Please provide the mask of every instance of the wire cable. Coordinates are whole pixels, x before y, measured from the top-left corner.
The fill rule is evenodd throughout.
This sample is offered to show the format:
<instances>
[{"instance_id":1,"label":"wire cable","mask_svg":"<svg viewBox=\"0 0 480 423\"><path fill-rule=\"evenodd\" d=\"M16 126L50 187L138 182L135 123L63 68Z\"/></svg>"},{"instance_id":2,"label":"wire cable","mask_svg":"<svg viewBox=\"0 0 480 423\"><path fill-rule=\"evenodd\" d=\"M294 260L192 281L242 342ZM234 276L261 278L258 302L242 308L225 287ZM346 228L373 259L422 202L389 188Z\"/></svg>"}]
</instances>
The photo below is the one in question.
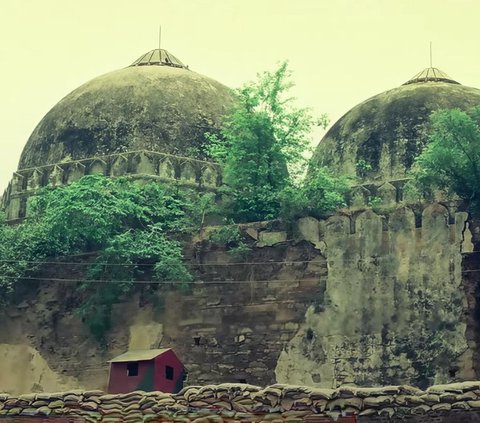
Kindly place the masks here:
<instances>
[{"instance_id":1,"label":"wire cable","mask_svg":"<svg viewBox=\"0 0 480 423\"><path fill-rule=\"evenodd\" d=\"M55 264L75 266L81 265L89 266L93 265L102 266L118 266L122 267L143 266L154 266L156 263L147 264L149 263L97 263L93 261L91 262L79 262L45 261L12 260L0 260L0 263L14 263L39 264L43 264L47 265ZM253 262L224 263L187 263L183 265L190 267L213 266L227 266L250 265L259 265L282 264L301 264L314 262L311 260L303 260L301 261L275 261Z\"/></svg>"},{"instance_id":2,"label":"wire cable","mask_svg":"<svg viewBox=\"0 0 480 423\"><path fill-rule=\"evenodd\" d=\"M230 280L208 281L196 281L192 282L178 281L139 280L134 281L130 280L111 280L101 279L97 280L81 279L48 278L28 277L20 277L5 275L0 275L0 278L24 280L30 280L50 282L82 283L95 283L118 284L126 283L137 284L160 284L173 285L177 284L190 286L195 285L200 285L233 284L271 283L302 282L309 282L320 281L320 278L292 279L257 280Z\"/></svg>"}]
</instances>

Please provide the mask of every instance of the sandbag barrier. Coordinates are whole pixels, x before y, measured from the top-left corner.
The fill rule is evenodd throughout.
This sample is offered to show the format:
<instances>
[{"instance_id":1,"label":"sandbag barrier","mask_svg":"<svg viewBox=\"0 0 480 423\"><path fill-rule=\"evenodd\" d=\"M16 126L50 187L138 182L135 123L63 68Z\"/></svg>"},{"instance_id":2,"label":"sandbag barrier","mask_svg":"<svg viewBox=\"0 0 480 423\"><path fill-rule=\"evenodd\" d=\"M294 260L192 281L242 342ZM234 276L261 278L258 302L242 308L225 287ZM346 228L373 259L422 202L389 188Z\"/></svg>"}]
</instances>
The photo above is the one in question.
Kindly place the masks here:
<instances>
[{"instance_id":1,"label":"sandbag barrier","mask_svg":"<svg viewBox=\"0 0 480 423\"><path fill-rule=\"evenodd\" d=\"M0 393L0 419L17 417L38 418L70 417L73 422L77 418L90 422L175 422L181 423L234 422L266 422L273 423L288 422L355 421L350 416L355 416L359 422L406 420L421 421L415 416L428 418L459 413L480 413L480 381L433 386L424 391L407 385L370 388L344 386L334 390L276 384L264 388L246 384L227 384L186 387L176 394L136 391L124 394L105 394L100 390L81 391L75 390L58 393L36 393L14 396Z\"/></svg>"}]
</instances>

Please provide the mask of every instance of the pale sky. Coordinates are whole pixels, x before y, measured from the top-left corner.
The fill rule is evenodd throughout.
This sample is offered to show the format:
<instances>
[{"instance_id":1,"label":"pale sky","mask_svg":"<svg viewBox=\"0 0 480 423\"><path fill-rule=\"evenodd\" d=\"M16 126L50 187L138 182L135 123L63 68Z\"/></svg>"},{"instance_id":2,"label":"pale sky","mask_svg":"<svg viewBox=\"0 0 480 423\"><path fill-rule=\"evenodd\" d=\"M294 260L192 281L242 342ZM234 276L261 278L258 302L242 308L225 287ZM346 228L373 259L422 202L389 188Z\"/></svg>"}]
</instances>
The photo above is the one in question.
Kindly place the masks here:
<instances>
[{"instance_id":1,"label":"pale sky","mask_svg":"<svg viewBox=\"0 0 480 423\"><path fill-rule=\"evenodd\" d=\"M80 85L97 76L129 65L142 54L158 46L158 26L162 24L162 47L170 51L193 70L213 78L231 87L237 87L263 70L273 70L278 62L288 58L297 85L294 91L300 106L311 107L316 114L327 113L333 122L355 105L371 96L399 85L429 65L429 41L433 42L434 57L433 64L461 83L480 88L479 56L480 40L478 29L480 14L480 0L178 0L0 0L0 127L2 131L0 154L0 192L4 189L17 165L23 147L34 128L44 115L62 98Z\"/></svg>"}]
</instances>

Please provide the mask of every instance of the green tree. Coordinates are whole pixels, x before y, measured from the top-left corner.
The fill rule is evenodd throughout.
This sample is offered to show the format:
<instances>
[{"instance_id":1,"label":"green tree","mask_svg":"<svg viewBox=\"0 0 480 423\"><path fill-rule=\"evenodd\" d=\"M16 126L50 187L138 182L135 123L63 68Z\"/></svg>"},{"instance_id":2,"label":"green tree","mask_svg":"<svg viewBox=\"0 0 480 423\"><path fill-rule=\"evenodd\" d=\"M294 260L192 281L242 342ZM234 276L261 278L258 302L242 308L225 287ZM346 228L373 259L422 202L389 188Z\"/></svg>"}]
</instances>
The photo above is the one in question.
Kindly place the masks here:
<instances>
[{"instance_id":1,"label":"green tree","mask_svg":"<svg viewBox=\"0 0 480 423\"><path fill-rule=\"evenodd\" d=\"M188 237L203 222L205 211L213 200L210 195L179 189L173 186L163 186L155 182L138 183L124 178L108 178L101 176L86 176L79 181L62 188L45 188L31 201L28 219L20 225L10 226L0 221L0 299L8 301L22 281L26 283L34 277L39 263L48 257L59 257L80 252L95 251L98 257L87 272L86 281L79 286L83 301L80 307L80 314L97 338L102 338L110 323L110 313L114 303L133 290L137 280L150 280L182 286L191 281L191 276L183 261L181 240Z\"/></svg>"},{"instance_id":2,"label":"green tree","mask_svg":"<svg viewBox=\"0 0 480 423\"><path fill-rule=\"evenodd\" d=\"M221 138L210 135L210 155L222 164L227 197L224 209L226 213L237 221L242 222L277 218L280 208L280 194L303 169L313 121L312 117L307 109L294 107L293 98L288 96L288 92L293 85L287 63L283 62L275 72L265 72L259 75L257 81L248 83L236 92L238 98L237 105L227 118L221 132Z\"/></svg>"},{"instance_id":3,"label":"green tree","mask_svg":"<svg viewBox=\"0 0 480 423\"><path fill-rule=\"evenodd\" d=\"M467 112L458 109L442 110L433 113L431 117L432 129L428 142L423 152L417 158L411 173L412 180L407 189L425 196L431 196L435 190L442 190L450 195L455 194L463 200L471 210L478 213L480 208L480 106Z\"/></svg>"},{"instance_id":4,"label":"green tree","mask_svg":"<svg viewBox=\"0 0 480 423\"><path fill-rule=\"evenodd\" d=\"M344 176L335 176L326 168L319 168L309 173L304 180L291 184L283 190L280 196L281 204L281 217L287 220L290 220L306 216L313 216L318 218L322 218L333 212L338 208L347 206L346 199L352 184L352 179Z\"/></svg>"}]
</instances>

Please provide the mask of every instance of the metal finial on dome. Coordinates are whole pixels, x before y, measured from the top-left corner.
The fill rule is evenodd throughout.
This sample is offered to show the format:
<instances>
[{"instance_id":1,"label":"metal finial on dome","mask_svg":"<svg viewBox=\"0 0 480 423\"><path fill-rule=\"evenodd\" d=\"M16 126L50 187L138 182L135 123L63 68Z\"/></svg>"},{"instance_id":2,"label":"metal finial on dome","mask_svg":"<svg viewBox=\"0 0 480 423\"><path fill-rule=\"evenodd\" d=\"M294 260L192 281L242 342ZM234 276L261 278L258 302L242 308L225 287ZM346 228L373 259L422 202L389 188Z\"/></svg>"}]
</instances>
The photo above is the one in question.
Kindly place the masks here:
<instances>
[{"instance_id":1,"label":"metal finial on dome","mask_svg":"<svg viewBox=\"0 0 480 423\"><path fill-rule=\"evenodd\" d=\"M143 55L129 66L150 66L154 65L161 66L167 66L183 68L187 69L189 68L173 55L164 49L154 49Z\"/></svg>"},{"instance_id":2,"label":"metal finial on dome","mask_svg":"<svg viewBox=\"0 0 480 423\"><path fill-rule=\"evenodd\" d=\"M432 67L428 67L420 72L414 76L409 80L402 85L405 85L417 83L434 82L443 82L455 84L461 84L454 80L449 76L445 73L437 68Z\"/></svg>"}]
</instances>

